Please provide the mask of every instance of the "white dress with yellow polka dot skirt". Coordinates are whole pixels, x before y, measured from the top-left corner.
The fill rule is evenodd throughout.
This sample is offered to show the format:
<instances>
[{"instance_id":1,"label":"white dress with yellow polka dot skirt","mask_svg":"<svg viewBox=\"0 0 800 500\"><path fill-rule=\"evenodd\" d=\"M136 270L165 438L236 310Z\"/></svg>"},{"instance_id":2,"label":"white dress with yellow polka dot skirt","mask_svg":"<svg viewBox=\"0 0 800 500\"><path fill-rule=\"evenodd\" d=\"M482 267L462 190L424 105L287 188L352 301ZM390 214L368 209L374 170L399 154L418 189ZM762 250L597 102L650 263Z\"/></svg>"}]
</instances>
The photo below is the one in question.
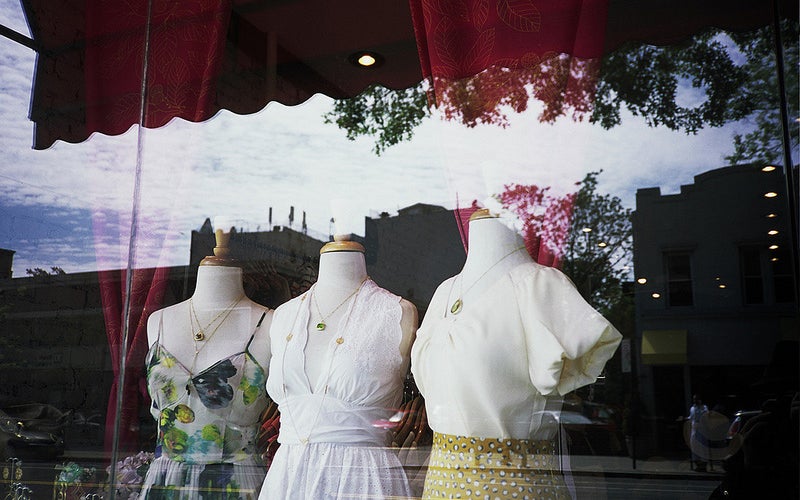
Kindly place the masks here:
<instances>
[{"instance_id":1,"label":"white dress with yellow polka dot skirt","mask_svg":"<svg viewBox=\"0 0 800 500\"><path fill-rule=\"evenodd\" d=\"M440 285L433 297L412 349L412 373L425 399L429 425L436 432L423 498L569 498L559 471L558 412L564 394L595 381L621 340L621 334L582 298L570 280L559 270L526 261L512 268L475 296L469 297L459 312L451 312L455 276Z\"/></svg>"}]
</instances>

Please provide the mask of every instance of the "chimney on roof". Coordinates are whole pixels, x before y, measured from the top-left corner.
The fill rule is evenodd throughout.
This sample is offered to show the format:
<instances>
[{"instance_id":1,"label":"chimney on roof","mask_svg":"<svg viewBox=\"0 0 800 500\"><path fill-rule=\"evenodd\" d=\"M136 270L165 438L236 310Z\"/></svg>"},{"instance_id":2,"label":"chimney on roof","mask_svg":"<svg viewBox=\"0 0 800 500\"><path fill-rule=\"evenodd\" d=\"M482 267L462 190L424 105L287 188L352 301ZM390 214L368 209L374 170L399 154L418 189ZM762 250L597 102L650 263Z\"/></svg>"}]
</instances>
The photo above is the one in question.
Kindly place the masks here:
<instances>
[{"instance_id":1,"label":"chimney on roof","mask_svg":"<svg viewBox=\"0 0 800 500\"><path fill-rule=\"evenodd\" d=\"M16 252L12 250L4 249L0 248L0 279L10 279L12 276L12 272L13 256Z\"/></svg>"}]
</instances>

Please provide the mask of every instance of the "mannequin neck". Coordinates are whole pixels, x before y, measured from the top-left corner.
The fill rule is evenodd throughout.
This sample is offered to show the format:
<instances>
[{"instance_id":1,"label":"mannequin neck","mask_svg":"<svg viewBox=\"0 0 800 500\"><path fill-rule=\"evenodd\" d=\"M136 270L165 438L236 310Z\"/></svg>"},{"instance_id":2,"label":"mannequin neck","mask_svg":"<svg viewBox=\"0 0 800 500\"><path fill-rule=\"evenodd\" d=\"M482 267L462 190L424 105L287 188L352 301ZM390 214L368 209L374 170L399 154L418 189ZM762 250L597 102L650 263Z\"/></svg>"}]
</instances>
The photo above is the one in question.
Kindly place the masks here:
<instances>
[{"instance_id":1,"label":"mannequin neck","mask_svg":"<svg viewBox=\"0 0 800 500\"><path fill-rule=\"evenodd\" d=\"M242 269L238 267L220 266L199 266L197 273L197 281L192 300L196 307L205 308L223 308L245 295L242 280Z\"/></svg>"},{"instance_id":2,"label":"mannequin neck","mask_svg":"<svg viewBox=\"0 0 800 500\"><path fill-rule=\"evenodd\" d=\"M493 266L497 268L507 269L511 267L531 260L525 249L524 241L519 234L506 226L495 218L476 219L469 224L468 255L461 275L470 276L483 273Z\"/></svg>"},{"instance_id":3,"label":"mannequin neck","mask_svg":"<svg viewBox=\"0 0 800 500\"><path fill-rule=\"evenodd\" d=\"M324 253L320 257L320 261L318 277L316 288L320 293L335 293L339 290L352 290L359 286L367 276L364 254L360 252L354 252L341 251Z\"/></svg>"}]
</instances>

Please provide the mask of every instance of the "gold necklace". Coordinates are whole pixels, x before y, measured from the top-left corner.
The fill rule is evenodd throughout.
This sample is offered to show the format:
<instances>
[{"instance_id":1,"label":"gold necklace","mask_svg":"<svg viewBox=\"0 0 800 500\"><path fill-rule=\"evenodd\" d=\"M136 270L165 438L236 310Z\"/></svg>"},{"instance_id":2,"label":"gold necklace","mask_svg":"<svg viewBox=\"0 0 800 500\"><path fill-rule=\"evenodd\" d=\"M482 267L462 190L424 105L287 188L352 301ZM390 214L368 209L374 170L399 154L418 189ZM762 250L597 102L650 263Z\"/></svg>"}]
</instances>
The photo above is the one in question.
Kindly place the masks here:
<instances>
[{"instance_id":1,"label":"gold necklace","mask_svg":"<svg viewBox=\"0 0 800 500\"><path fill-rule=\"evenodd\" d=\"M460 283L460 289L458 297L452 304L449 310L451 314L456 315L463 309L463 297L485 276L496 266L516 252L526 248L524 245L516 248L502 257L487 269L465 290L463 290L463 277ZM448 295L448 301L452 293L452 291L454 286L455 280L451 284L450 292Z\"/></svg>"},{"instance_id":2,"label":"gold necklace","mask_svg":"<svg viewBox=\"0 0 800 500\"><path fill-rule=\"evenodd\" d=\"M326 315L323 315L320 309L315 292L315 287L312 293L312 300L316 308L320 321L315 326L316 330L323 331L327 328L326 322L326 318L330 317L361 289L361 287L366 280L370 278L367 275L359 284L353 292L348 295L345 299Z\"/></svg>"},{"instance_id":3,"label":"gold necklace","mask_svg":"<svg viewBox=\"0 0 800 500\"><path fill-rule=\"evenodd\" d=\"M288 335L286 337L286 345L283 350L281 364L282 391L284 398L284 404L289 422L303 445L307 445L315 427L327 396L333 360L337 349L344 343L344 338L341 334L335 341L334 351L329 357L328 365L325 373L323 395L316 413L308 432L305 437L301 437L299 432L288 401L288 395L285 380L285 361L289 343L294 337L293 331L297 325L299 314L306 296L301 297L301 303L298 307ZM357 301L358 295L367 279L366 277L354 292L355 298L354 303ZM346 326L350 317L348 313L342 324ZM312 382L308 379L309 388Z\"/></svg>"},{"instance_id":4,"label":"gold necklace","mask_svg":"<svg viewBox=\"0 0 800 500\"><path fill-rule=\"evenodd\" d=\"M208 342L203 343L198 350L198 340L196 339L196 335L193 335L194 353L192 363L190 369L190 374L194 375L195 366L199 354L210 342L214 335L224 323L244 297L243 295L230 307L226 309L226 313L219 323L209 335L208 338ZM194 326L191 315L190 316L190 324L193 331Z\"/></svg>"},{"instance_id":5,"label":"gold necklace","mask_svg":"<svg viewBox=\"0 0 800 500\"><path fill-rule=\"evenodd\" d=\"M196 341L204 341L206 336L205 332L221 317L227 313L229 314L232 309L245 297L243 295L230 304L219 313L203 328L193 304L193 299L189 298L190 306L190 310L199 329L195 332L192 325L193 335L193 339ZM190 320L191 322L191 315Z\"/></svg>"}]
</instances>

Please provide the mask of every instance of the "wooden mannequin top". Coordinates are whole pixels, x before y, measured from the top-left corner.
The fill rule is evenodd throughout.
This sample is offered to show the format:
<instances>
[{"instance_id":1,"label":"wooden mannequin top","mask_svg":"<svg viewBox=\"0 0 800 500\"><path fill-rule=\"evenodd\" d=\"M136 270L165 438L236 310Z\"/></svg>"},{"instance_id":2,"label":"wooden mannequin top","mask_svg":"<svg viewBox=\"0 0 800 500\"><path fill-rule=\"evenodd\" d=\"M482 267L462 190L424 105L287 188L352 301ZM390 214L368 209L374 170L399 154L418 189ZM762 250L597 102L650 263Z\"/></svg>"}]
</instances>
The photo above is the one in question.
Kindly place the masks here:
<instances>
[{"instance_id":1,"label":"wooden mannequin top","mask_svg":"<svg viewBox=\"0 0 800 500\"><path fill-rule=\"evenodd\" d=\"M479 216L469 221L468 253L465 263L454 284L453 297L462 294L474 297L478 296L495 282L498 276L502 276L514 267L527 262L532 262L532 257L526 252L524 241L518 233L501 222L498 218L490 216Z\"/></svg>"},{"instance_id":2,"label":"wooden mannequin top","mask_svg":"<svg viewBox=\"0 0 800 500\"><path fill-rule=\"evenodd\" d=\"M162 346L193 372L197 373L218 361L241 351L245 348L263 313L267 312L250 346L250 353L263 367L267 369L270 356L269 329L272 317L272 311L246 297L242 282L242 271L240 267L217 265L201 265L198 269L196 289L190 299L152 313L148 320L148 340L151 347L160 339ZM211 324L202 341L196 341L193 336L198 330L197 321L203 326ZM195 348L201 348L195 361Z\"/></svg>"},{"instance_id":3,"label":"wooden mannequin top","mask_svg":"<svg viewBox=\"0 0 800 500\"><path fill-rule=\"evenodd\" d=\"M333 313L324 317L325 322L330 325L337 325L345 313L347 306L337 307L357 290L368 276L363 252L358 250L326 250L324 246L321 252L318 278L311 296L309 335L305 350L306 358L306 373L311 383L315 384L324 369L322 362L329 344L331 332L327 330L319 331L314 326L320 319L320 311L325 314L336 309ZM418 324L418 314L415 306L405 299L401 299L402 316L401 321L402 338L398 348L405 363L409 361L411 347Z\"/></svg>"}]
</instances>

